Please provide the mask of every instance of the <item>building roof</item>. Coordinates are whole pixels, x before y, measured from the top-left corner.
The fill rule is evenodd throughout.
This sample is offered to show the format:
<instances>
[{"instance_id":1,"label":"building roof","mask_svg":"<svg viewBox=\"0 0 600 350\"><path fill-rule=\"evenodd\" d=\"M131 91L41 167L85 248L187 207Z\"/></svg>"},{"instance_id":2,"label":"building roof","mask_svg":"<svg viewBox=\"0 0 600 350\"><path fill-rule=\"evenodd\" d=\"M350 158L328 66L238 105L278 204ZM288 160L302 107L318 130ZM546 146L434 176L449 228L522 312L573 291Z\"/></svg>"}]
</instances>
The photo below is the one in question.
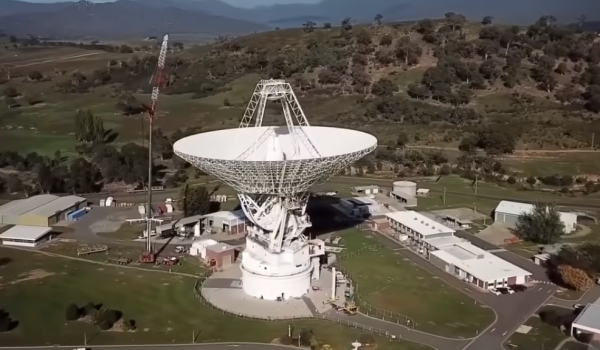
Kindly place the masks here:
<instances>
[{"instance_id":1,"label":"building roof","mask_svg":"<svg viewBox=\"0 0 600 350\"><path fill-rule=\"evenodd\" d=\"M38 207L21 215L33 215L45 217L49 217L54 215L58 212L64 211L70 208L79 203L86 201L86 199L78 196L71 195L69 196L61 197L57 197L56 199Z\"/></svg>"},{"instance_id":2,"label":"building roof","mask_svg":"<svg viewBox=\"0 0 600 350\"><path fill-rule=\"evenodd\" d=\"M17 239L30 241L34 241L40 238L52 230L50 227L28 226L21 225L17 225L0 234L0 239Z\"/></svg>"},{"instance_id":3,"label":"building roof","mask_svg":"<svg viewBox=\"0 0 600 350\"><path fill-rule=\"evenodd\" d=\"M235 249L234 247L229 245L225 243L216 243L218 244L213 244L206 246L206 249L210 250L214 252L220 252Z\"/></svg>"},{"instance_id":4,"label":"building roof","mask_svg":"<svg viewBox=\"0 0 600 350\"><path fill-rule=\"evenodd\" d=\"M596 303L588 304L582 312L578 316L572 324L573 327L586 331L593 333L600 333L600 306Z\"/></svg>"},{"instance_id":5,"label":"building roof","mask_svg":"<svg viewBox=\"0 0 600 350\"><path fill-rule=\"evenodd\" d=\"M421 189L417 189L417 193L426 194L430 192L430 189L424 188L419 188Z\"/></svg>"},{"instance_id":6,"label":"building roof","mask_svg":"<svg viewBox=\"0 0 600 350\"><path fill-rule=\"evenodd\" d=\"M58 196L47 194L43 194L34 196L24 199L12 201L0 207L0 215L13 216L19 216L53 201L59 198Z\"/></svg>"},{"instance_id":7,"label":"building roof","mask_svg":"<svg viewBox=\"0 0 600 350\"><path fill-rule=\"evenodd\" d=\"M358 186L352 187L352 190L357 191L361 191L371 189L379 189L379 186L375 185L368 185L364 186Z\"/></svg>"},{"instance_id":8,"label":"building roof","mask_svg":"<svg viewBox=\"0 0 600 350\"><path fill-rule=\"evenodd\" d=\"M385 216L392 220L400 223L420 234L424 236L441 233L455 233L456 231L415 211L396 211L398 212L387 213Z\"/></svg>"},{"instance_id":9,"label":"building roof","mask_svg":"<svg viewBox=\"0 0 600 350\"><path fill-rule=\"evenodd\" d=\"M457 236L451 236L449 237L442 237L427 239L424 240L425 242L438 249L442 249L445 247L465 242L467 241Z\"/></svg>"},{"instance_id":10,"label":"building roof","mask_svg":"<svg viewBox=\"0 0 600 350\"><path fill-rule=\"evenodd\" d=\"M172 227L179 228L186 225L195 224L205 217L204 215L192 215L194 216L185 217L178 220L175 223L171 224Z\"/></svg>"},{"instance_id":11,"label":"building roof","mask_svg":"<svg viewBox=\"0 0 600 350\"><path fill-rule=\"evenodd\" d=\"M444 247L440 250L429 253L450 264L459 268L478 279L486 282L505 279L517 276L527 276L532 275L530 272L508 262L490 253L467 242L465 242Z\"/></svg>"},{"instance_id":12,"label":"building roof","mask_svg":"<svg viewBox=\"0 0 600 350\"><path fill-rule=\"evenodd\" d=\"M534 204L517 202L502 200L498 205L495 210L497 212L514 215L521 215L529 212L533 210ZM560 216L562 221L572 221L577 219L577 213L569 212L565 212L559 211Z\"/></svg>"},{"instance_id":13,"label":"building roof","mask_svg":"<svg viewBox=\"0 0 600 350\"><path fill-rule=\"evenodd\" d=\"M209 214L204 217L210 218L211 217L224 219L228 221L232 221L239 220L246 221L247 219L243 211L244 210L239 210L235 211L221 211Z\"/></svg>"},{"instance_id":14,"label":"building roof","mask_svg":"<svg viewBox=\"0 0 600 350\"><path fill-rule=\"evenodd\" d=\"M529 212L534 208L533 204L517 202L502 200L498 205L495 210L497 212L514 215L521 215Z\"/></svg>"},{"instance_id":15,"label":"building roof","mask_svg":"<svg viewBox=\"0 0 600 350\"><path fill-rule=\"evenodd\" d=\"M367 197L350 197L352 198L348 198L342 199L342 200L354 206L359 206L374 205L379 204L374 200Z\"/></svg>"}]
</instances>

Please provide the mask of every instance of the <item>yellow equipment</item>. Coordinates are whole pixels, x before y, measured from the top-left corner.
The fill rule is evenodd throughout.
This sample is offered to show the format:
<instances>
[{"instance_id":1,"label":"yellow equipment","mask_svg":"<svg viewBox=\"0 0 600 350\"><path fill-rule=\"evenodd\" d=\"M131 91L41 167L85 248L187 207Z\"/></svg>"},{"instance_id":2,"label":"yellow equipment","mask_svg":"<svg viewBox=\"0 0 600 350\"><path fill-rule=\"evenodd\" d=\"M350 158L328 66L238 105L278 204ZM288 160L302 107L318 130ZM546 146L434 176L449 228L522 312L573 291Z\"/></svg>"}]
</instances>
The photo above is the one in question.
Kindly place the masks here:
<instances>
[{"instance_id":1,"label":"yellow equipment","mask_svg":"<svg viewBox=\"0 0 600 350\"><path fill-rule=\"evenodd\" d=\"M356 315L358 310L356 305L352 302L347 302L344 304L344 308L341 310L346 314L351 316Z\"/></svg>"}]
</instances>

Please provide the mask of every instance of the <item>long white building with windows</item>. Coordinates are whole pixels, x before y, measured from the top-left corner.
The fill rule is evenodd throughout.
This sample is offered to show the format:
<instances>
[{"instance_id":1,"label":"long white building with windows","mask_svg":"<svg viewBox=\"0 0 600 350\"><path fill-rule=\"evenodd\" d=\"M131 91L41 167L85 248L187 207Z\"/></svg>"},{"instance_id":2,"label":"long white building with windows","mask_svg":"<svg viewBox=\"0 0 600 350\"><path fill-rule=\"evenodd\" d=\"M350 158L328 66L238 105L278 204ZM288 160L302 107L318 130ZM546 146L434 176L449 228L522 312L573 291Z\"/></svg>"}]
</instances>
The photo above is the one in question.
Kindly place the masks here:
<instances>
[{"instance_id":1,"label":"long white building with windows","mask_svg":"<svg viewBox=\"0 0 600 350\"><path fill-rule=\"evenodd\" d=\"M437 267L465 281L484 289L527 283L530 279L531 273L488 252L475 246L466 240L455 236L456 231L431 218L414 211L400 211L386 214L389 226L400 241L405 242L408 246L422 255Z\"/></svg>"}]
</instances>

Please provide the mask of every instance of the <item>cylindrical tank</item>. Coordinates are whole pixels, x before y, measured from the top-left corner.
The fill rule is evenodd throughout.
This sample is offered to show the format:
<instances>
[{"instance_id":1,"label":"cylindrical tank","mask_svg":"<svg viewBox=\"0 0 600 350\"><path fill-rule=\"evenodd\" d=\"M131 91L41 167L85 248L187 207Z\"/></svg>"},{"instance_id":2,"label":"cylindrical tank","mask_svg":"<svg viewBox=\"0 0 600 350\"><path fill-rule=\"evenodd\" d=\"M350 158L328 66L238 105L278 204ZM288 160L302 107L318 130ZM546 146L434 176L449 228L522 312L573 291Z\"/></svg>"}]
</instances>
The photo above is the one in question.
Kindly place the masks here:
<instances>
[{"instance_id":1,"label":"cylindrical tank","mask_svg":"<svg viewBox=\"0 0 600 350\"><path fill-rule=\"evenodd\" d=\"M409 181L395 181L393 184L393 192L398 192L406 194L413 197L416 197L417 193L417 185L415 182Z\"/></svg>"}]
</instances>

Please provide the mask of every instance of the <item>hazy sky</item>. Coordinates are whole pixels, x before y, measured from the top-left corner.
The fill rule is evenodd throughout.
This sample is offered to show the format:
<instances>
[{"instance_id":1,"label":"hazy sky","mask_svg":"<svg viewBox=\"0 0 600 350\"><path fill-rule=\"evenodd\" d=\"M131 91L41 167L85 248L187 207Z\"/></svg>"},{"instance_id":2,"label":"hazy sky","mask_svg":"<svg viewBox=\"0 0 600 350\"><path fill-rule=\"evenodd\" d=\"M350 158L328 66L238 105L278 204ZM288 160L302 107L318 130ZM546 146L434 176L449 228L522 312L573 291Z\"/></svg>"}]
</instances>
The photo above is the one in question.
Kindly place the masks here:
<instances>
[{"instance_id":1,"label":"hazy sky","mask_svg":"<svg viewBox=\"0 0 600 350\"><path fill-rule=\"evenodd\" d=\"M222 1L236 6L249 8L264 5L284 4L301 3L317 3L321 0L220 0ZM62 1L77 1L75 0L24 0L24 1L40 3L50 3ZM88 1L100 3L101 2L109 2L114 0L88 0ZM0 0L1 4L4 0ZM197 1L203 1L199 0Z\"/></svg>"}]
</instances>

